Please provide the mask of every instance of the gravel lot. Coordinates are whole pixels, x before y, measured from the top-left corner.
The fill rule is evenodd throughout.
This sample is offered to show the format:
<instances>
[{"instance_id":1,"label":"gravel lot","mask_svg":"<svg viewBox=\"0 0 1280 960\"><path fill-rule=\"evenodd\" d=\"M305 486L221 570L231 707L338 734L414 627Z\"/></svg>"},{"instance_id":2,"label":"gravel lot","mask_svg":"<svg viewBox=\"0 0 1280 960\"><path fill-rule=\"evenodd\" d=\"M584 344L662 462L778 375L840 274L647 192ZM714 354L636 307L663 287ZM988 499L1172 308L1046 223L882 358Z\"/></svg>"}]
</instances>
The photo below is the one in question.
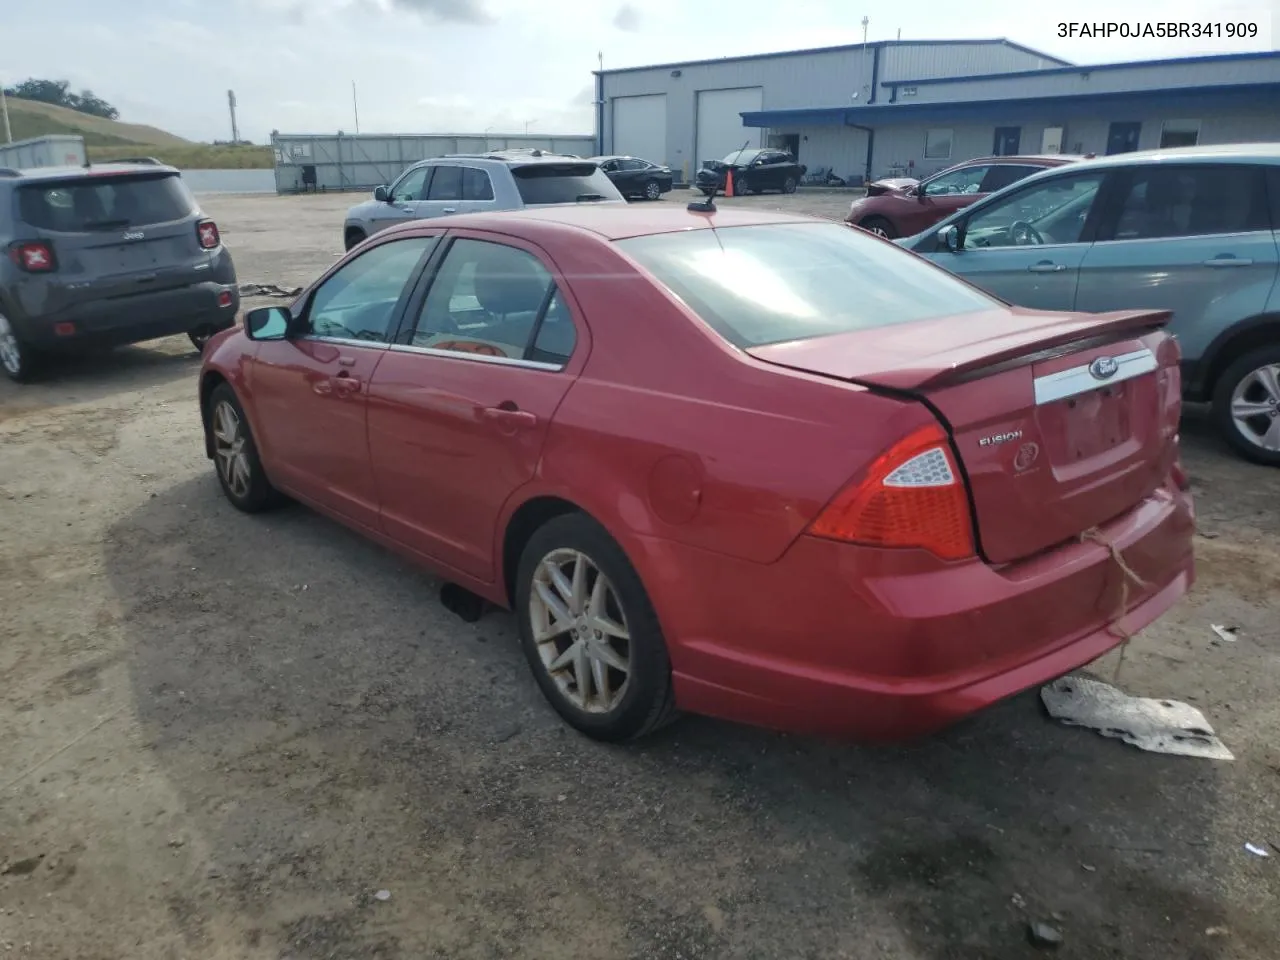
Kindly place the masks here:
<instances>
[{"instance_id":1,"label":"gravel lot","mask_svg":"<svg viewBox=\"0 0 1280 960\"><path fill-rule=\"evenodd\" d=\"M1033 692L934 739L891 749L818 742L689 717L638 747L608 748L567 732L539 696L505 614L467 625L443 610L430 577L301 507L250 519L225 504L202 450L194 392L198 360L182 338L66 364L45 384L0 387L0 676L0 955L55 960L431 958L1015 958L1034 955L1026 923L1043 918L1064 932L1063 958L1274 958L1280 941L1280 548L1280 474L1233 460L1192 410L1183 434L1202 519L1195 593L1131 645L1119 681L1131 693L1184 699L1203 709L1237 758L1227 764L1155 755L1048 720ZM340 253L341 212L355 197L216 197L204 200L235 254L242 281L302 285ZM842 215L848 195L817 193L730 201ZM1210 622L1240 627L1237 643L1215 643ZM1111 681L1114 655L1091 669ZM1268 860L1244 851L1246 841L1272 850Z\"/></svg>"}]
</instances>

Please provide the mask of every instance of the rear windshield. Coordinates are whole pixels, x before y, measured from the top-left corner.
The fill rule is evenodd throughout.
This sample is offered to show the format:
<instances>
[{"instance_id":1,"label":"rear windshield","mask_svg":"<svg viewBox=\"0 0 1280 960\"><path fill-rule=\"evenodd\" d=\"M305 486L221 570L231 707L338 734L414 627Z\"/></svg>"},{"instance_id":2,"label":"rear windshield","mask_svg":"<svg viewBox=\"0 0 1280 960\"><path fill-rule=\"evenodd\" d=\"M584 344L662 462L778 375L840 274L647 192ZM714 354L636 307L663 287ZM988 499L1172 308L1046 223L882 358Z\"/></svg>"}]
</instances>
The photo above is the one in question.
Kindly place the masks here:
<instances>
[{"instance_id":1,"label":"rear windshield","mask_svg":"<svg viewBox=\"0 0 1280 960\"><path fill-rule=\"evenodd\" d=\"M804 339L990 309L999 302L920 258L846 224L765 224L761 225L689 231L620 240L617 245L653 275L729 342L740 348Z\"/></svg>"},{"instance_id":2,"label":"rear windshield","mask_svg":"<svg viewBox=\"0 0 1280 960\"><path fill-rule=\"evenodd\" d=\"M194 202L185 185L176 174L99 178L89 177L71 180L50 181L21 187L18 191L19 219L39 229L67 232L113 229L154 224L182 219L194 211Z\"/></svg>"},{"instance_id":3,"label":"rear windshield","mask_svg":"<svg viewBox=\"0 0 1280 960\"><path fill-rule=\"evenodd\" d=\"M514 167L512 173L522 200L527 205L567 203L623 199L616 188L595 162L555 163L533 164Z\"/></svg>"}]
</instances>

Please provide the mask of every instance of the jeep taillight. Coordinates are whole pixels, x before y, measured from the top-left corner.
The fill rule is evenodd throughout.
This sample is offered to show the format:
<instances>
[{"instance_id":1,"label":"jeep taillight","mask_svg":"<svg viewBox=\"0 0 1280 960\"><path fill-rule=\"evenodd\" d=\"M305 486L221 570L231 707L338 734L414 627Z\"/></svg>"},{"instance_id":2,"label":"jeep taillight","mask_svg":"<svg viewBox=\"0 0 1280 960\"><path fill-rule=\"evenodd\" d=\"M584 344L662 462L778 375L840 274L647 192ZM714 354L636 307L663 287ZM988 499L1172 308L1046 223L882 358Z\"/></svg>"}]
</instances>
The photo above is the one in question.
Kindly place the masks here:
<instances>
[{"instance_id":1,"label":"jeep taillight","mask_svg":"<svg viewBox=\"0 0 1280 960\"><path fill-rule=\"evenodd\" d=\"M9 257L23 272L34 273L44 273L56 271L57 266L56 258L51 244L44 242L20 242L13 243L9 247Z\"/></svg>"},{"instance_id":2,"label":"jeep taillight","mask_svg":"<svg viewBox=\"0 0 1280 960\"><path fill-rule=\"evenodd\" d=\"M976 555L969 502L945 433L935 425L914 432L889 448L870 465L869 469L835 497L811 524L810 533L820 537L880 547L924 549L944 560L958 560Z\"/></svg>"},{"instance_id":3,"label":"jeep taillight","mask_svg":"<svg viewBox=\"0 0 1280 960\"><path fill-rule=\"evenodd\" d=\"M220 236L218 228L215 222L211 220L201 220L195 225L199 244L203 249L210 250L214 249L220 245Z\"/></svg>"}]
</instances>

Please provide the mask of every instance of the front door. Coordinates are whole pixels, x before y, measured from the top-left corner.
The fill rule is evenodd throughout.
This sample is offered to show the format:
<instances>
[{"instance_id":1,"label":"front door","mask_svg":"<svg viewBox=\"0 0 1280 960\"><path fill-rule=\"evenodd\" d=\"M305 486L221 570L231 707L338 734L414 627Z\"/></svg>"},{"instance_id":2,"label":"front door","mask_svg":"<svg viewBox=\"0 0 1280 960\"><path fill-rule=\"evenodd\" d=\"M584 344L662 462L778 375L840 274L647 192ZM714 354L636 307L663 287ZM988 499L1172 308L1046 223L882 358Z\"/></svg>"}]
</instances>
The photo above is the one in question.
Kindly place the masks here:
<instances>
[{"instance_id":1,"label":"front door","mask_svg":"<svg viewBox=\"0 0 1280 960\"><path fill-rule=\"evenodd\" d=\"M343 263L320 283L302 305L301 334L285 340L260 342L250 373L255 421L268 471L285 488L354 522L377 528L377 497L368 457L366 414L369 385L387 349L411 281L438 238L411 237L380 244Z\"/></svg>"},{"instance_id":2,"label":"front door","mask_svg":"<svg viewBox=\"0 0 1280 960\"><path fill-rule=\"evenodd\" d=\"M474 578L492 582L499 574L494 562L497 519L515 490L533 479L551 419L574 378L568 367L580 337L562 286L557 286L552 264L532 246L471 231L455 234L427 292L410 305L404 332L379 367L372 387L369 422L369 449L381 497L381 527L388 537Z\"/></svg>"},{"instance_id":3,"label":"front door","mask_svg":"<svg viewBox=\"0 0 1280 960\"><path fill-rule=\"evenodd\" d=\"M431 171L430 166L419 166L406 171L389 189L389 196L387 201L377 206L369 218L375 232L400 223L420 218L419 205L426 193Z\"/></svg>"},{"instance_id":4,"label":"front door","mask_svg":"<svg viewBox=\"0 0 1280 960\"><path fill-rule=\"evenodd\" d=\"M1155 164L1131 169L1117 185L1115 204L1100 220L1098 239L1083 261L1077 309L1099 312L1122 309L1173 309L1170 331L1178 336L1185 360L1202 358L1211 342L1232 324L1264 312L1277 278L1277 241L1268 216L1264 167L1199 165L1179 167Z\"/></svg>"},{"instance_id":5,"label":"front door","mask_svg":"<svg viewBox=\"0 0 1280 960\"><path fill-rule=\"evenodd\" d=\"M1141 122L1112 122L1109 128L1106 155L1137 151L1141 127Z\"/></svg>"},{"instance_id":6,"label":"front door","mask_svg":"<svg viewBox=\"0 0 1280 960\"><path fill-rule=\"evenodd\" d=\"M997 127L994 132L993 155L1000 156L1012 156L1018 154L1020 146L1020 127Z\"/></svg>"},{"instance_id":7,"label":"front door","mask_svg":"<svg viewBox=\"0 0 1280 960\"><path fill-rule=\"evenodd\" d=\"M1056 176L977 204L962 223L963 245L957 253L944 250L925 254L931 260L1012 304L1040 309L1071 310L1075 305L1078 279L1094 225L1093 210L1105 172L1090 172Z\"/></svg>"}]
</instances>

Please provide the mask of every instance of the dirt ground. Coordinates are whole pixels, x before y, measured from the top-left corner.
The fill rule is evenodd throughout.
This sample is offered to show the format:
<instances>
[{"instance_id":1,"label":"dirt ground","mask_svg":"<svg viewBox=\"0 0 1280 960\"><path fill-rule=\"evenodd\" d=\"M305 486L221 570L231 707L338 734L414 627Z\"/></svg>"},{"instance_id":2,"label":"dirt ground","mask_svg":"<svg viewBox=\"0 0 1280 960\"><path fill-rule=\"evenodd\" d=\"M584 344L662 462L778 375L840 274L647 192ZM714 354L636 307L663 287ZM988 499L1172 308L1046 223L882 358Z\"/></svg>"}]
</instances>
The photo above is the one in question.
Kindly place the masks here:
<instances>
[{"instance_id":1,"label":"dirt ground","mask_svg":"<svg viewBox=\"0 0 1280 960\"><path fill-rule=\"evenodd\" d=\"M1275 958L1280 946L1280 473L1246 465L1227 454L1198 411L1189 411L1183 437L1201 516L1197 586L1189 598L1132 644L1118 681L1129 693L1183 699L1201 708L1237 757L1232 763L1160 756L1050 721L1032 691L928 741L887 749L828 743L689 717L637 747L603 747L566 730L542 700L517 647L510 616L493 614L470 626L443 610L432 578L301 507L250 519L224 502L203 452L194 395L198 358L177 338L62 365L47 383L0 389L0 957L81 960L624 958L868 958L998 960L1038 955L1026 938L1029 919L1061 928L1064 958ZM203 201L235 254L242 281L302 285L340 253L341 212L355 197L219 197ZM849 198L824 193L726 202L778 204L839 217ZM1239 627L1237 643L1215 642L1211 622ZM1091 669L1111 681L1114 655Z\"/></svg>"}]
</instances>

